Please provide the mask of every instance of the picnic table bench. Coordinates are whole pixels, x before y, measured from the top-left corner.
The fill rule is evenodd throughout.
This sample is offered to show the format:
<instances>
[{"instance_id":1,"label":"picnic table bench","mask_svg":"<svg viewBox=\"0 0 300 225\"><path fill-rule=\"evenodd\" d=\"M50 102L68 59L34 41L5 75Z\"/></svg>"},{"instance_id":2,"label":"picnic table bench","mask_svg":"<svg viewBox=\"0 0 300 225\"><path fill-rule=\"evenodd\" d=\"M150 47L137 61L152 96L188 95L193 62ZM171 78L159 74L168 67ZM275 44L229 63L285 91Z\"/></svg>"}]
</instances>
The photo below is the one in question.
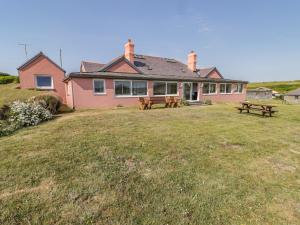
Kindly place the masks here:
<instances>
[{"instance_id":1,"label":"picnic table bench","mask_svg":"<svg viewBox=\"0 0 300 225\"><path fill-rule=\"evenodd\" d=\"M163 97L153 97L147 98L139 97L139 107L141 110L150 109L151 109L154 104L164 104L166 108L168 107L172 108L177 107L179 107L180 99L176 97L172 96L167 96Z\"/></svg>"},{"instance_id":2,"label":"picnic table bench","mask_svg":"<svg viewBox=\"0 0 300 225\"><path fill-rule=\"evenodd\" d=\"M278 112L279 111L272 109L277 106L272 105L264 104L262 104L246 102L242 102L241 105L242 103L241 107L236 107L240 112L241 114L243 111L247 111L245 112L250 113L252 111L257 111L262 113L262 116L266 116L267 115L271 117L276 112Z\"/></svg>"}]
</instances>

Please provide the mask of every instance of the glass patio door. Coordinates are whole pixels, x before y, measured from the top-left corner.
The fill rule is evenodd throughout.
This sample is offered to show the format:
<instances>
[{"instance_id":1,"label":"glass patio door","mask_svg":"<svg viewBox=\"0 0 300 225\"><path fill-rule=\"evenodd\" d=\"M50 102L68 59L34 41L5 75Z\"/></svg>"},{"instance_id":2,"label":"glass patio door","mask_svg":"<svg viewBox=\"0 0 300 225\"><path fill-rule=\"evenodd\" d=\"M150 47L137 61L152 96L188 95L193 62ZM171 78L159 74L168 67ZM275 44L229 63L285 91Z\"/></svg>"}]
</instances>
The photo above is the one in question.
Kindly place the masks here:
<instances>
[{"instance_id":1,"label":"glass patio door","mask_svg":"<svg viewBox=\"0 0 300 225\"><path fill-rule=\"evenodd\" d=\"M191 90L192 86L191 88L191 83L183 83L184 87L183 85L183 98L188 101L191 100Z\"/></svg>"},{"instance_id":2,"label":"glass patio door","mask_svg":"<svg viewBox=\"0 0 300 225\"><path fill-rule=\"evenodd\" d=\"M186 82L187 83L183 83L183 98L188 101L197 101L198 95L198 83Z\"/></svg>"}]
</instances>

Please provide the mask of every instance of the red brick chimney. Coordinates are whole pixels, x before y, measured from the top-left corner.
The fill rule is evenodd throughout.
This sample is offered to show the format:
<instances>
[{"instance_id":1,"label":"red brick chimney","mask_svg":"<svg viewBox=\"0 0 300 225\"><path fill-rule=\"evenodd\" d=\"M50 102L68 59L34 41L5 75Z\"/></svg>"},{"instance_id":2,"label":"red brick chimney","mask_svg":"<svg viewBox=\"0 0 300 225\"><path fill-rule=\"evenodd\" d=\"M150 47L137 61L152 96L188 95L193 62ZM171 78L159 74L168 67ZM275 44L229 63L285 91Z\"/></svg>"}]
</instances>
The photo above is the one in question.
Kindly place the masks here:
<instances>
[{"instance_id":1,"label":"red brick chimney","mask_svg":"<svg viewBox=\"0 0 300 225\"><path fill-rule=\"evenodd\" d=\"M191 51L188 56L188 68L193 71L196 71L197 70L196 65L197 67L197 54L193 51Z\"/></svg>"},{"instance_id":2,"label":"red brick chimney","mask_svg":"<svg viewBox=\"0 0 300 225\"><path fill-rule=\"evenodd\" d=\"M131 39L128 39L128 41L125 45L124 47L125 49L125 58L131 62L133 63L134 61L134 44Z\"/></svg>"}]
</instances>

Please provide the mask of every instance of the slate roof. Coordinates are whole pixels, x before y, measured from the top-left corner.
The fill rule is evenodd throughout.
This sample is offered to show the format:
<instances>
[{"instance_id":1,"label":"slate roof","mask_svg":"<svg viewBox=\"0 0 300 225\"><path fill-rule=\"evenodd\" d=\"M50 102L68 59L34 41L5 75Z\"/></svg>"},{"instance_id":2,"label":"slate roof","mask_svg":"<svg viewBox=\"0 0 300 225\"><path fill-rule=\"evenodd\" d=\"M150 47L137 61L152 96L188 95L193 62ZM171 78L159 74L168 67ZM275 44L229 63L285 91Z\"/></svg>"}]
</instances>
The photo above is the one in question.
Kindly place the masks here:
<instances>
[{"instance_id":1,"label":"slate roof","mask_svg":"<svg viewBox=\"0 0 300 225\"><path fill-rule=\"evenodd\" d=\"M94 62L83 61L82 60L81 65L83 65L87 73L88 72L96 72L100 70L105 64L98 63Z\"/></svg>"},{"instance_id":2,"label":"slate roof","mask_svg":"<svg viewBox=\"0 0 300 225\"><path fill-rule=\"evenodd\" d=\"M193 77L197 77L197 78L201 77L206 78L212 71L217 70L216 67L212 67L200 69L194 72L189 69L187 65L177 60L168 58L157 57L153 56L141 55L135 55L133 64L128 61L123 54L110 62L106 64L97 63L93 63L82 61L87 72L102 72L106 70L118 62L124 60L135 69L140 73L144 74L155 75L161 75L172 76L179 77L177 76Z\"/></svg>"},{"instance_id":3,"label":"slate roof","mask_svg":"<svg viewBox=\"0 0 300 225\"><path fill-rule=\"evenodd\" d=\"M40 57L43 57L47 59L48 60L58 68L64 72L65 73L66 71L52 60L42 52L40 52L28 60L23 64L16 69L19 70L23 69L32 63Z\"/></svg>"},{"instance_id":4,"label":"slate roof","mask_svg":"<svg viewBox=\"0 0 300 225\"><path fill-rule=\"evenodd\" d=\"M197 76L197 74L187 68L187 65L184 64L174 59L171 59L159 57L150 56L142 55L135 55L134 60L134 65L140 69L144 74L150 74L161 75L176 76L180 75L191 76Z\"/></svg>"},{"instance_id":5,"label":"slate roof","mask_svg":"<svg viewBox=\"0 0 300 225\"><path fill-rule=\"evenodd\" d=\"M286 96L300 96L300 88L297 89L292 91L291 91L286 94Z\"/></svg>"}]
</instances>

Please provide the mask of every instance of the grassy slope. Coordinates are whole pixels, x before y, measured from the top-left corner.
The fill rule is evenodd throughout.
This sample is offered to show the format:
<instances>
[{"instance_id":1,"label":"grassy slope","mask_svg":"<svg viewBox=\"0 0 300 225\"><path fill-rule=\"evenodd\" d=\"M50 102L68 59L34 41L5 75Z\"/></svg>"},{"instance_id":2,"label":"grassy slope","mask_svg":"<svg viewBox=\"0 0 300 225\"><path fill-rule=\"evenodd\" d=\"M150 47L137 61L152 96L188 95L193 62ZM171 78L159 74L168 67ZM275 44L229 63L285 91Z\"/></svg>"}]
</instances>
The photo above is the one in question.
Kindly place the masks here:
<instances>
[{"instance_id":1,"label":"grassy slope","mask_svg":"<svg viewBox=\"0 0 300 225\"><path fill-rule=\"evenodd\" d=\"M47 92L44 92L32 90L16 89L16 87L20 84L0 84L0 106L2 106L2 105L13 101L18 99L21 100L25 100L33 96L36 96L41 94L45 94Z\"/></svg>"},{"instance_id":2,"label":"grassy slope","mask_svg":"<svg viewBox=\"0 0 300 225\"><path fill-rule=\"evenodd\" d=\"M295 89L300 88L300 81L280 81L278 82L263 82L249 83L248 86L249 89L252 89L260 87L266 87L284 94L285 93Z\"/></svg>"},{"instance_id":3,"label":"grassy slope","mask_svg":"<svg viewBox=\"0 0 300 225\"><path fill-rule=\"evenodd\" d=\"M299 191L300 179L299 175L300 155L300 106L279 105L280 114L273 118L265 118L237 113L232 105L216 105L204 107L186 107L178 109L157 109L149 111L139 111L135 109L103 110L95 110L76 112L38 126L20 130L14 136L0 138L0 224L25 223L23 224L85 224L89 223L106 224L256 224L300 224L300 195Z\"/></svg>"}]
</instances>

